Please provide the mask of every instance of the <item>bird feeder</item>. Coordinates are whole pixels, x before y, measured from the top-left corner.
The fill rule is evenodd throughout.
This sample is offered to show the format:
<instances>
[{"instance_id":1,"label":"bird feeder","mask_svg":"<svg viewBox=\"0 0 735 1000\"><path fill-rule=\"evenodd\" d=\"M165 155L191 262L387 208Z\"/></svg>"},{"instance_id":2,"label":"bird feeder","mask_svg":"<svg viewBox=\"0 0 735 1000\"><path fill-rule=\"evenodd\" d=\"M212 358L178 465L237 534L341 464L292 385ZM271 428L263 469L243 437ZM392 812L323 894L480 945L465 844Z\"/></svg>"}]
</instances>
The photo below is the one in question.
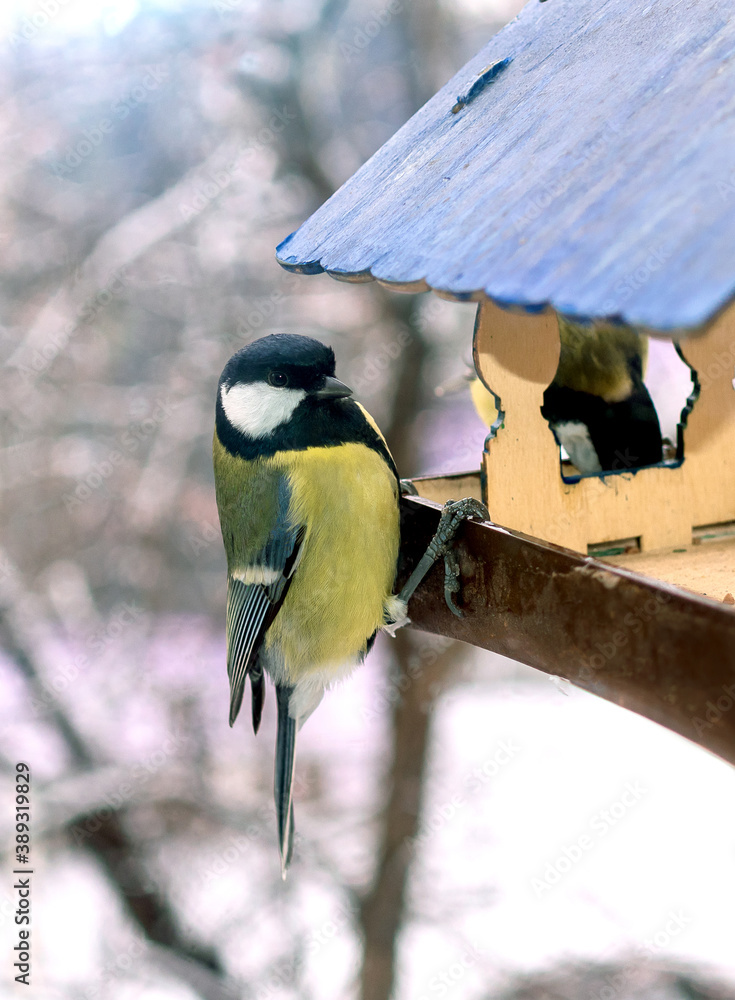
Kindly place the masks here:
<instances>
[{"instance_id":1,"label":"bird feeder","mask_svg":"<svg viewBox=\"0 0 735 1000\"><path fill-rule=\"evenodd\" d=\"M469 495L485 501L493 523L466 525L459 539L464 619L453 617L444 604L440 569L435 570L410 606L413 625L501 652L637 711L735 762L735 611L729 604L735 591L735 349L735 25L728 0L691 4L668 0L642 6L629 0L530 0L519 16L502 30L299 229L278 247L277 260L288 270L354 282L375 280L392 289L478 303L473 349L477 374L496 397L501 417L473 471L415 481L420 497L404 499L402 556L407 566L421 554L446 499ZM697 378L699 393L685 421L683 459L629 472L562 478L558 448L540 411L544 391L556 374L560 348L557 314L582 322L626 323L652 336L674 340ZM618 549L628 553L599 559L596 553Z\"/></svg>"}]
</instances>

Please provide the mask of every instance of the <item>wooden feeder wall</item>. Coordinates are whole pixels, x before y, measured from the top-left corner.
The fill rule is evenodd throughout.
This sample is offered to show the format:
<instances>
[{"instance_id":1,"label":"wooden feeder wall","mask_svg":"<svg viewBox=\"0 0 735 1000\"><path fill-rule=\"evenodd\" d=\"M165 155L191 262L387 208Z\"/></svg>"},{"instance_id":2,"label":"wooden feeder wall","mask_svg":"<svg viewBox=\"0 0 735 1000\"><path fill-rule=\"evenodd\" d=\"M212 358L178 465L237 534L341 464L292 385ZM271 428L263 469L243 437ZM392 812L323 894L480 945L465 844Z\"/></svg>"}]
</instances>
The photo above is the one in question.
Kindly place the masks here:
<instances>
[{"instance_id":1,"label":"wooden feeder wall","mask_svg":"<svg viewBox=\"0 0 735 1000\"><path fill-rule=\"evenodd\" d=\"M728 526L735 526L735 392L732 379L735 374L735 309L725 310L704 335L683 341L679 350L694 372L701 373L699 394L685 423L684 462L604 475L585 476L566 483L560 473L559 449L541 412L543 394L557 372L560 348L557 318L552 309L539 314L506 311L488 300L479 304L474 343L475 367L484 384L499 398L503 424L487 441L481 475L420 480L420 494L439 503L463 490L485 502L495 523L585 554L632 544L640 552L613 557L614 562L721 600L735 589L735 538L728 540ZM706 536L721 538L702 547L699 543Z\"/></svg>"}]
</instances>

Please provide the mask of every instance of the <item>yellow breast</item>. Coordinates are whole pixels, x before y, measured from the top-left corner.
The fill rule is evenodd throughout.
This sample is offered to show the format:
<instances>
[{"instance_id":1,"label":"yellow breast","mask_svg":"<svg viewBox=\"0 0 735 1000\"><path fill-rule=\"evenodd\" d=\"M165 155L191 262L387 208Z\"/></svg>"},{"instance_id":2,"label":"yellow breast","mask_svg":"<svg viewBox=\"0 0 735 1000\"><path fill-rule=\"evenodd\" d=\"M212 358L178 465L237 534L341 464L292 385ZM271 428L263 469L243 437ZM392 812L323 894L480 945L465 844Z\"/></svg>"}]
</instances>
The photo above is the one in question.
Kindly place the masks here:
<instances>
[{"instance_id":1,"label":"yellow breast","mask_svg":"<svg viewBox=\"0 0 735 1000\"><path fill-rule=\"evenodd\" d=\"M268 460L287 474L291 490L290 516L294 523L307 525L298 567L281 609L266 636L266 648L277 647L292 682L314 672L341 668L364 652L367 639L383 624L384 603L392 592L399 549L399 517L397 481L380 454L363 444L350 443L337 446L279 453Z\"/></svg>"}]
</instances>

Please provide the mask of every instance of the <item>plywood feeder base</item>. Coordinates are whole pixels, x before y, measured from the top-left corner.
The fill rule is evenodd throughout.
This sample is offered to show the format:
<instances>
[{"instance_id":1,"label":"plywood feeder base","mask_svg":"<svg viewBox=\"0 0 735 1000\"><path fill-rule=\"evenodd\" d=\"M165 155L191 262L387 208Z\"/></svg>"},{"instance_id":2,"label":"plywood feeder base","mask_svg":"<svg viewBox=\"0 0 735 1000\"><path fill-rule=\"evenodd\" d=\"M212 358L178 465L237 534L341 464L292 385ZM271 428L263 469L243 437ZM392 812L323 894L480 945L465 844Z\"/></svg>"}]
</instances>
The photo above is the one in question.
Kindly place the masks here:
<instances>
[{"instance_id":1,"label":"plywood feeder base","mask_svg":"<svg viewBox=\"0 0 735 1000\"><path fill-rule=\"evenodd\" d=\"M665 582L725 604L735 606L735 525L730 524L695 530L692 545L651 551L619 552L611 553L603 546L590 546L588 554L605 564L618 566L654 580ZM447 500L470 496L483 500L482 479L480 471L452 474L439 477L417 477L413 481L421 497L443 505ZM638 539L632 538L609 545L612 550L626 542L635 543Z\"/></svg>"},{"instance_id":2,"label":"plywood feeder base","mask_svg":"<svg viewBox=\"0 0 735 1000\"><path fill-rule=\"evenodd\" d=\"M731 606L735 604L735 538L718 541L710 541L681 548L606 557L604 561L630 570L650 578L676 585L685 589Z\"/></svg>"}]
</instances>

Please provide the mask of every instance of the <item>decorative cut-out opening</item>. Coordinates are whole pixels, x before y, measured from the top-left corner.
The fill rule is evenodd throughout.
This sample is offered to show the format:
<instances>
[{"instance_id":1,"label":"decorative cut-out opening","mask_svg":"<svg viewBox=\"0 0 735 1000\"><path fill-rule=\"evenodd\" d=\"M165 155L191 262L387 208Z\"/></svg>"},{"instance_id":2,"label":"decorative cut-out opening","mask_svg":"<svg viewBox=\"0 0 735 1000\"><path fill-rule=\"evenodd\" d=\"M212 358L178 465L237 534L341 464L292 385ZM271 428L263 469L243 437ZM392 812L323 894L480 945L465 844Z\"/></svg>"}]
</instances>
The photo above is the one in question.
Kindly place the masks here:
<instances>
[{"instance_id":1,"label":"decorative cut-out opening","mask_svg":"<svg viewBox=\"0 0 735 1000\"><path fill-rule=\"evenodd\" d=\"M727 521L693 528L692 533L692 545L699 545L709 542L729 541L735 539L735 522Z\"/></svg>"},{"instance_id":2,"label":"decorative cut-out opening","mask_svg":"<svg viewBox=\"0 0 735 1000\"><path fill-rule=\"evenodd\" d=\"M559 365L554 379L545 391L542 412L560 449L560 474L565 483L575 483L583 478L635 473L643 468L658 467L676 468L684 461L684 427L699 392L696 375L672 342L651 340L630 326L605 324L580 324L558 316L561 348Z\"/></svg>"},{"instance_id":3,"label":"decorative cut-out opening","mask_svg":"<svg viewBox=\"0 0 735 1000\"><path fill-rule=\"evenodd\" d=\"M691 384L687 386L688 394L678 415L678 419L676 423L676 463L681 464L684 459L684 433L689 417L700 394L701 386L697 371L689 364L684 356L678 343L671 343L676 355L681 365L675 369L683 379L683 372L687 371ZM660 342L656 342L655 350L660 354L665 345ZM664 413L665 401L657 401L657 409ZM673 399L673 407L677 407L677 400ZM735 389L735 379L732 379L733 386Z\"/></svg>"},{"instance_id":4,"label":"decorative cut-out opening","mask_svg":"<svg viewBox=\"0 0 735 1000\"><path fill-rule=\"evenodd\" d=\"M641 541L640 537L632 537L623 539L606 541L587 545L587 554L596 558L604 558L641 552Z\"/></svg>"}]
</instances>

